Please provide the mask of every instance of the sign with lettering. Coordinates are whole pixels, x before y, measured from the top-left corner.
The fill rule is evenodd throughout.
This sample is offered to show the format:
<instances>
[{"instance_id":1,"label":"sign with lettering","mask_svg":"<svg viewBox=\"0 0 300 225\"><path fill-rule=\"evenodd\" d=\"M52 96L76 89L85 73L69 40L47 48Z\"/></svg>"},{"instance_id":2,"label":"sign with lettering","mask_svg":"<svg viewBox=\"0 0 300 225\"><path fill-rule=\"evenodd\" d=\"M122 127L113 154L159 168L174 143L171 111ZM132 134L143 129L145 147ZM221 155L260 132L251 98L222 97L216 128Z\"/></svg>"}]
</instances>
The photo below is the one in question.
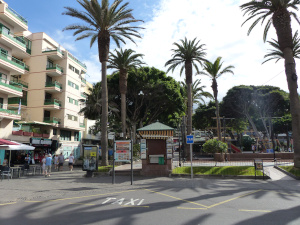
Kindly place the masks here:
<instances>
[{"instance_id":1,"label":"sign with lettering","mask_svg":"<svg viewBox=\"0 0 300 225\"><path fill-rule=\"evenodd\" d=\"M131 161L131 141L121 140L123 141L115 141L114 148L114 158L116 162L127 162Z\"/></svg>"},{"instance_id":2,"label":"sign with lettering","mask_svg":"<svg viewBox=\"0 0 300 225\"><path fill-rule=\"evenodd\" d=\"M186 138L186 143L189 144L193 144L194 142L194 136L192 135L187 135Z\"/></svg>"}]
</instances>

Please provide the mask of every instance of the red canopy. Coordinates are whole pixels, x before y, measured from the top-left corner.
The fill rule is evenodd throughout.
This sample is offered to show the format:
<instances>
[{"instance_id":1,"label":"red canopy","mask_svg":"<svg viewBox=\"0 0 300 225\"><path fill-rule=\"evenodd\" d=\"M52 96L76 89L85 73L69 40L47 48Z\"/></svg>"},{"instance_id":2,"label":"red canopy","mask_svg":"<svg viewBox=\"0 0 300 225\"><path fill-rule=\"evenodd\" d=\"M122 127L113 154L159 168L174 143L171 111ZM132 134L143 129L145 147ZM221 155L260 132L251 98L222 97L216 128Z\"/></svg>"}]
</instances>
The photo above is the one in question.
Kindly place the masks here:
<instances>
[{"instance_id":1,"label":"red canopy","mask_svg":"<svg viewBox=\"0 0 300 225\"><path fill-rule=\"evenodd\" d=\"M0 145L20 145L18 144L4 139L0 139Z\"/></svg>"}]
</instances>

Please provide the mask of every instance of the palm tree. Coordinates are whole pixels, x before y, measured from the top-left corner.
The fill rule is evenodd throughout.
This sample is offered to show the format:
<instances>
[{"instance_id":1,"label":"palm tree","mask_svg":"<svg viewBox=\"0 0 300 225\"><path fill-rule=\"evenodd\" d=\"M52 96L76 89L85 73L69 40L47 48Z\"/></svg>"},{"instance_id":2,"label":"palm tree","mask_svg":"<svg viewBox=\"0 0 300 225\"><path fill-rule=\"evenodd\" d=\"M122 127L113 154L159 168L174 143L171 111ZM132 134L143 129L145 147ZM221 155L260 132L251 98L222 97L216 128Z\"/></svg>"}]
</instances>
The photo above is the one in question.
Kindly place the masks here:
<instances>
[{"instance_id":1,"label":"palm tree","mask_svg":"<svg viewBox=\"0 0 300 225\"><path fill-rule=\"evenodd\" d=\"M99 60L102 66L102 95L101 134L102 160L102 165L108 165L108 143L107 134L108 112L107 74L107 66L110 44L110 39L112 38L119 48L120 46L120 42L125 43L124 37L134 42L133 37L141 38L137 30L140 27L131 26L130 23L141 22L141 20L136 20L131 13L133 9L127 9L128 3L121 5L122 0L116 0L109 6L109 0L102 0L101 4L96 0L76 0L83 7L84 11L80 11L74 8L68 7L64 7L67 11L62 14L80 19L86 23L86 25L73 24L64 28L64 30L76 30L73 34L74 36L79 35L75 40L79 40L90 37L90 48L97 40L98 44L98 48Z\"/></svg>"},{"instance_id":2,"label":"palm tree","mask_svg":"<svg viewBox=\"0 0 300 225\"><path fill-rule=\"evenodd\" d=\"M204 61L206 61L205 57L206 53L204 48L205 44L199 44L200 40L193 39L192 41L186 38L180 40L180 43L172 43L177 47L174 49L172 49L173 54L171 59L166 62L164 66L169 66L166 73L170 71L174 72L175 68L181 65L180 76L185 68L186 82L187 86L188 106L187 105L188 111L187 130L187 134L192 134L192 82L193 66L199 73L198 63L202 66Z\"/></svg>"},{"instance_id":3,"label":"palm tree","mask_svg":"<svg viewBox=\"0 0 300 225\"><path fill-rule=\"evenodd\" d=\"M271 39L274 41L267 41L274 49L269 50L270 52L263 57L266 58L267 58L262 64L274 59L276 60L275 63L277 63L280 59L284 59L284 57L283 53L280 48L279 45L278 41L274 39ZM300 39L298 36L298 31L296 31L293 37L293 54L294 58L300 59Z\"/></svg>"},{"instance_id":4,"label":"palm tree","mask_svg":"<svg viewBox=\"0 0 300 225\"><path fill-rule=\"evenodd\" d=\"M218 94L218 90L217 79L218 78L222 75L226 73L229 73L234 74L232 70L235 67L233 66L228 66L223 69L222 70L222 66L221 57L218 57L215 61L214 63L213 63L209 61L205 62L204 69L204 71L199 72L200 75L204 75L209 76L212 80L212 86L213 94L215 101L216 107L217 127L218 140L219 139L221 142L221 127L219 111L219 103L217 98Z\"/></svg>"},{"instance_id":5,"label":"palm tree","mask_svg":"<svg viewBox=\"0 0 300 225\"><path fill-rule=\"evenodd\" d=\"M248 30L248 35L259 22L263 23L266 22L263 37L264 41L266 41L268 31L272 24L276 31L279 47L283 54L285 62L285 69L289 91L290 97L290 106L292 118L292 126L294 145L294 166L300 169L300 103L297 91L297 82L296 67L293 52L293 43L291 23L291 17L295 19L300 25L300 22L295 11L297 11L300 4L300 0L258 0L254 1L251 1L240 6L242 11L244 11L244 15L248 15L248 17L243 24L252 19L255 18L253 23Z\"/></svg>"},{"instance_id":6,"label":"palm tree","mask_svg":"<svg viewBox=\"0 0 300 225\"><path fill-rule=\"evenodd\" d=\"M194 83L193 81L192 88L192 100L193 104L197 104L201 103L205 104L205 102L204 98L206 98L213 99L213 95L210 93L203 90L207 87L204 85L200 86L198 85L201 85L201 79L196 79ZM187 91L186 93L187 88L186 81L184 82L181 81L181 85L185 91L184 90L184 95L185 103L187 103Z\"/></svg>"},{"instance_id":7,"label":"palm tree","mask_svg":"<svg viewBox=\"0 0 300 225\"><path fill-rule=\"evenodd\" d=\"M142 58L144 54L135 54L135 51L131 49L125 49L123 52L122 48L120 51L116 50L116 54L110 53L110 55L108 61L109 63L108 68L115 69L119 70L119 88L121 95L121 114L122 130L123 136L125 139L126 129L126 101L127 85L128 71L131 69L136 69L141 67L144 63L138 58Z\"/></svg>"}]
</instances>

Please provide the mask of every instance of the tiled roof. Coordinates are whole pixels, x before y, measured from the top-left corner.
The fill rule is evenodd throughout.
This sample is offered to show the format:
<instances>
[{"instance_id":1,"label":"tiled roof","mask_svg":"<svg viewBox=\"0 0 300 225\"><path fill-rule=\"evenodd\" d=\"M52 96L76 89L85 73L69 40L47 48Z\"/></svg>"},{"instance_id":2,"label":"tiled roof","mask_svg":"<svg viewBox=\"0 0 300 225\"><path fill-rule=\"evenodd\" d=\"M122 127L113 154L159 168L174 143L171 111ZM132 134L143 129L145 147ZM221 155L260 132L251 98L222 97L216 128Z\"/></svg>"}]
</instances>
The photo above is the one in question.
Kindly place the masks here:
<instances>
[{"instance_id":1,"label":"tiled roof","mask_svg":"<svg viewBox=\"0 0 300 225\"><path fill-rule=\"evenodd\" d=\"M136 130L139 131L155 131L153 130L157 131L170 130L174 130L174 128L170 127L159 122L154 122L156 123L153 123L149 125L139 129Z\"/></svg>"}]
</instances>

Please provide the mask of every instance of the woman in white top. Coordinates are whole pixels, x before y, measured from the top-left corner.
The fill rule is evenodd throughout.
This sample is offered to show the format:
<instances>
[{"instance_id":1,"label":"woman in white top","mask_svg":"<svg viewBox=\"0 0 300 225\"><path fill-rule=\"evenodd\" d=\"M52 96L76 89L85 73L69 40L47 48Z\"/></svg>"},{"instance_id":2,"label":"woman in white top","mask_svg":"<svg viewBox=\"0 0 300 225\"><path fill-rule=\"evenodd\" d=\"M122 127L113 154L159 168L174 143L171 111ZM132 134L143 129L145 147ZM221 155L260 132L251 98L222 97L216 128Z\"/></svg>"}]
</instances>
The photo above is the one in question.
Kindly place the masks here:
<instances>
[{"instance_id":1,"label":"woman in white top","mask_svg":"<svg viewBox=\"0 0 300 225\"><path fill-rule=\"evenodd\" d=\"M58 163L59 165L58 159L58 155L56 154L54 158L55 171L57 168L58 170Z\"/></svg>"},{"instance_id":2,"label":"woman in white top","mask_svg":"<svg viewBox=\"0 0 300 225\"><path fill-rule=\"evenodd\" d=\"M69 160L69 166L71 172L73 170L74 156L71 154L70 153Z\"/></svg>"},{"instance_id":3,"label":"woman in white top","mask_svg":"<svg viewBox=\"0 0 300 225\"><path fill-rule=\"evenodd\" d=\"M42 169L43 173L42 171L43 175L45 175L46 163L46 158L44 154L42 161Z\"/></svg>"}]
</instances>

